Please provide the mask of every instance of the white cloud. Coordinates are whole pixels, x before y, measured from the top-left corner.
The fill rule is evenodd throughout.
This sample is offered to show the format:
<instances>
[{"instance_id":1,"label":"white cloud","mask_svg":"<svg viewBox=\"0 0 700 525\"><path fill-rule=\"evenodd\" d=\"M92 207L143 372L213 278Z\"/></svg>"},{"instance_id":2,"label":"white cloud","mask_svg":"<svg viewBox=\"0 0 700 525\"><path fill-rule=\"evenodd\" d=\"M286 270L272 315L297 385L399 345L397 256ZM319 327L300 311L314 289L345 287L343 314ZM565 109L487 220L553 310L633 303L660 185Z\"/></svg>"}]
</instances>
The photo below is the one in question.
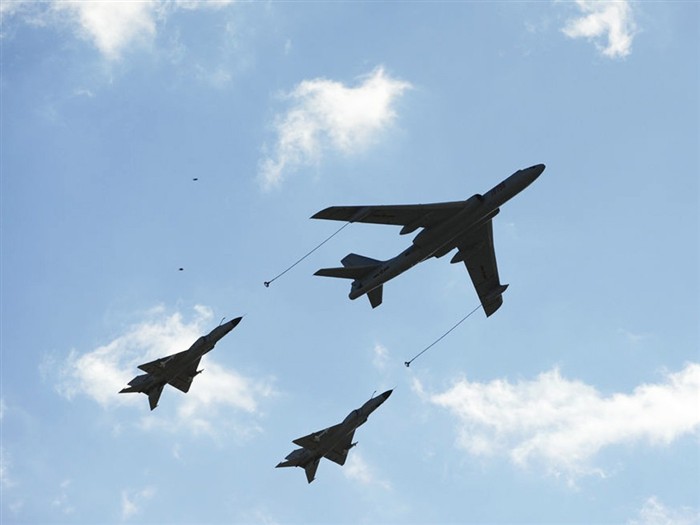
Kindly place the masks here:
<instances>
[{"instance_id":1,"label":"white cloud","mask_svg":"<svg viewBox=\"0 0 700 525\"><path fill-rule=\"evenodd\" d=\"M390 484L386 481L379 479L374 471L361 456L357 451L348 455L348 459L346 463L343 467L343 474L349 479L354 480L364 485L369 485L378 486L387 489L391 488Z\"/></svg>"},{"instance_id":2,"label":"white cloud","mask_svg":"<svg viewBox=\"0 0 700 525\"><path fill-rule=\"evenodd\" d=\"M18 1L7 1L5 2L0 2L0 15L4 17L13 15L19 11L23 6L24 2Z\"/></svg>"},{"instance_id":3,"label":"white cloud","mask_svg":"<svg viewBox=\"0 0 700 525\"><path fill-rule=\"evenodd\" d=\"M219 66L210 71L199 65L195 66L196 75L199 80L212 87L218 89L223 89L231 83L233 77L231 72L225 66Z\"/></svg>"},{"instance_id":4,"label":"white cloud","mask_svg":"<svg viewBox=\"0 0 700 525\"><path fill-rule=\"evenodd\" d=\"M636 345L644 341L649 339L652 335L649 333L638 333L632 332L621 328L617 331L632 345Z\"/></svg>"},{"instance_id":5,"label":"white cloud","mask_svg":"<svg viewBox=\"0 0 700 525\"><path fill-rule=\"evenodd\" d=\"M110 60L119 59L124 51L131 46L148 43L156 37L159 23L163 22L172 11L179 9L216 9L230 5L234 0L209 0L205 1L183 0L141 0L135 1L113 0L55 0L44 2L14 0L0 3L0 11L4 18L19 17L26 23L38 26L67 26L79 36L93 43L103 56Z\"/></svg>"},{"instance_id":6,"label":"white cloud","mask_svg":"<svg viewBox=\"0 0 700 525\"><path fill-rule=\"evenodd\" d=\"M145 502L153 498L156 492L154 487L149 486L139 491L122 490L121 495L121 505L122 519L127 520L139 513Z\"/></svg>"},{"instance_id":7,"label":"white cloud","mask_svg":"<svg viewBox=\"0 0 700 525\"><path fill-rule=\"evenodd\" d=\"M512 383L506 380L495 380L485 384L461 379L445 392L438 394L425 394L432 403L448 409L457 417L459 424L458 445L473 455L508 454L515 464L525 466L532 460L540 461L554 474L565 474L571 479L577 475L603 472L590 464L596 454L605 447L644 441L657 445L668 444L686 434L697 434L700 427L700 364L691 363L679 372L667 375L662 383L640 385L630 394L620 393L604 396L593 387L580 381L565 379L557 368L541 374L533 380ZM414 390L425 392L421 384L415 381Z\"/></svg>"},{"instance_id":8,"label":"white cloud","mask_svg":"<svg viewBox=\"0 0 700 525\"><path fill-rule=\"evenodd\" d=\"M8 455L3 447L0 444L0 489L7 489L11 487L15 486L16 483L12 479L9 472L10 470L10 461Z\"/></svg>"},{"instance_id":9,"label":"white cloud","mask_svg":"<svg viewBox=\"0 0 700 525\"><path fill-rule=\"evenodd\" d=\"M53 2L53 7L56 11L67 13L74 24L78 26L80 35L92 41L104 56L110 59L117 59L126 47L139 41L144 42L152 40L156 33L156 17L160 2L152 0L144 0L132 2L113 0L92 1L70 0L62 0Z\"/></svg>"},{"instance_id":10,"label":"white cloud","mask_svg":"<svg viewBox=\"0 0 700 525\"><path fill-rule=\"evenodd\" d=\"M389 352L387 348L380 343L376 343L373 350L374 357L373 358L373 365L379 370L385 370L389 357Z\"/></svg>"},{"instance_id":11,"label":"white cloud","mask_svg":"<svg viewBox=\"0 0 700 525\"><path fill-rule=\"evenodd\" d=\"M51 506L59 510L64 514L68 515L74 513L75 509L69 502L68 494L68 490L71 484L71 479L65 479L60 483L59 488L59 495L54 498L51 503Z\"/></svg>"},{"instance_id":12,"label":"white cloud","mask_svg":"<svg viewBox=\"0 0 700 525\"><path fill-rule=\"evenodd\" d=\"M687 507L683 507L679 509L671 509L667 507L654 496L648 498L639 512L638 518L628 521L629 525L696 525L700 524L700 510Z\"/></svg>"},{"instance_id":13,"label":"white cloud","mask_svg":"<svg viewBox=\"0 0 700 525\"><path fill-rule=\"evenodd\" d=\"M637 28L633 17L631 4L625 0L604 1L600 0L577 0L576 4L584 16L569 20L562 30L569 38L579 38L583 37L593 41L602 54L611 58L621 58L630 54L632 41ZM604 45L599 42L607 37L607 41Z\"/></svg>"},{"instance_id":14,"label":"white cloud","mask_svg":"<svg viewBox=\"0 0 700 525\"><path fill-rule=\"evenodd\" d=\"M210 8L216 9L227 6L232 4L236 1L234 0L175 0L174 4L178 7L185 9L194 10L204 8Z\"/></svg>"},{"instance_id":15,"label":"white cloud","mask_svg":"<svg viewBox=\"0 0 700 525\"><path fill-rule=\"evenodd\" d=\"M273 525L277 525L279 522L267 509L260 507L240 512L238 522L250 524Z\"/></svg>"},{"instance_id":16,"label":"white cloud","mask_svg":"<svg viewBox=\"0 0 700 525\"><path fill-rule=\"evenodd\" d=\"M185 423L198 433L215 434L214 425L221 426L221 422L217 416L221 410L227 407L252 414L258 413L258 397L270 397L274 392L268 381L261 382L247 378L232 370L228 370L211 361L207 362L205 372L198 379L206 375L206 381L201 381L197 389L193 387L180 403L177 410L177 414L180 421ZM257 431L257 426L251 430Z\"/></svg>"},{"instance_id":17,"label":"white cloud","mask_svg":"<svg viewBox=\"0 0 700 525\"><path fill-rule=\"evenodd\" d=\"M181 424L196 433L214 433L214 426L226 425L219 416L220 411L227 408L257 415L259 399L273 394L271 380L248 378L215 362L212 356L218 349L204 356L201 366L205 371L196 377L189 392L185 394L166 386L161 402L176 403L176 422L163 420L160 413L150 413L146 398L140 394L117 394L131 378L141 373L136 367L140 364L187 349L201 335L211 329L213 314L207 307L196 306L194 320L186 324L179 312L168 316L162 309L155 309L147 314L148 320L132 327L109 343L86 353L72 351L62 364L52 357L42 364L42 375L57 373L57 391L69 400L79 395L88 396L107 410L116 406L132 406L149 412L148 417L141 426L146 429L157 428L177 429ZM225 338L219 345L233 344ZM226 337L235 339L235 331Z\"/></svg>"},{"instance_id":18,"label":"white cloud","mask_svg":"<svg viewBox=\"0 0 700 525\"><path fill-rule=\"evenodd\" d=\"M303 81L284 97L294 102L292 106L285 114L277 117L275 127L278 135L273 155L261 162L259 177L264 188L268 189L279 185L285 177L286 172L302 166L316 163L321 159L324 149L332 149L348 154L361 151L368 147L395 118L394 101L412 86L407 82L395 79L387 75L382 67L378 67L364 78L357 87L348 87L339 82L321 78Z\"/></svg>"}]
</instances>

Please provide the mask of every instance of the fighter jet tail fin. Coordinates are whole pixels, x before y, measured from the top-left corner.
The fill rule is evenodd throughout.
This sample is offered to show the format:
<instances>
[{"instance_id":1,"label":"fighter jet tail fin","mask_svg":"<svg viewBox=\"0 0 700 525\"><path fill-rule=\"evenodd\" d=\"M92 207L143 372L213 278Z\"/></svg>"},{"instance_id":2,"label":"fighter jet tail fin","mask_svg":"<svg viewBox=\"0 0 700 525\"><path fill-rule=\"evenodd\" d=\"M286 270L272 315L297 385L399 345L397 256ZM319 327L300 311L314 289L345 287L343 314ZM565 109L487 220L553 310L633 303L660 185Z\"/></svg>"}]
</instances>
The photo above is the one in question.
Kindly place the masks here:
<instances>
[{"instance_id":1,"label":"fighter jet tail fin","mask_svg":"<svg viewBox=\"0 0 700 525\"><path fill-rule=\"evenodd\" d=\"M358 279L370 272L383 262L381 261L352 253L341 260L343 267L335 268L326 268L318 270L314 275L351 279Z\"/></svg>"},{"instance_id":2,"label":"fighter jet tail fin","mask_svg":"<svg viewBox=\"0 0 700 525\"><path fill-rule=\"evenodd\" d=\"M310 483L315 479L315 475L321 458L318 458L313 461L309 463L304 467L308 483Z\"/></svg>"},{"instance_id":3,"label":"fighter jet tail fin","mask_svg":"<svg viewBox=\"0 0 700 525\"><path fill-rule=\"evenodd\" d=\"M161 385L154 388L148 392L148 394L150 409L153 410L157 407L160 396L161 396L164 385Z\"/></svg>"},{"instance_id":4,"label":"fighter jet tail fin","mask_svg":"<svg viewBox=\"0 0 700 525\"><path fill-rule=\"evenodd\" d=\"M367 293L368 298L371 304L372 308L375 308L381 304L383 299L383 285L380 285Z\"/></svg>"}]
</instances>

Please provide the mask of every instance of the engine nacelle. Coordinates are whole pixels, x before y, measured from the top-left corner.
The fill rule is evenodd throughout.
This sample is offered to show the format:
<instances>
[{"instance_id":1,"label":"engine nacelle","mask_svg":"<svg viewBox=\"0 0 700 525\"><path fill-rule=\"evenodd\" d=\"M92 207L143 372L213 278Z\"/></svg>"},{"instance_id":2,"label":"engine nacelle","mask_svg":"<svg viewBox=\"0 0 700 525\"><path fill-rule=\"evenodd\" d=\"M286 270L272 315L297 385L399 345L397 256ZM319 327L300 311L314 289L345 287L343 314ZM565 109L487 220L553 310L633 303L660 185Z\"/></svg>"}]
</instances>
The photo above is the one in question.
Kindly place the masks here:
<instances>
[{"instance_id":1,"label":"engine nacelle","mask_svg":"<svg viewBox=\"0 0 700 525\"><path fill-rule=\"evenodd\" d=\"M440 248L433 253L433 257L438 258L442 257L454 249L456 247L451 243L448 244Z\"/></svg>"},{"instance_id":2,"label":"engine nacelle","mask_svg":"<svg viewBox=\"0 0 700 525\"><path fill-rule=\"evenodd\" d=\"M460 250L454 255L450 261L451 264L462 262L465 260L465 252Z\"/></svg>"},{"instance_id":3,"label":"engine nacelle","mask_svg":"<svg viewBox=\"0 0 700 525\"><path fill-rule=\"evenodd\" d=\"M429 213L424 215L410 223L403 226L399 233L401 235L405 235L413 232L420 227L424 226L428 223L428 219L431 214Z\"/></svg>"}]
</instances>

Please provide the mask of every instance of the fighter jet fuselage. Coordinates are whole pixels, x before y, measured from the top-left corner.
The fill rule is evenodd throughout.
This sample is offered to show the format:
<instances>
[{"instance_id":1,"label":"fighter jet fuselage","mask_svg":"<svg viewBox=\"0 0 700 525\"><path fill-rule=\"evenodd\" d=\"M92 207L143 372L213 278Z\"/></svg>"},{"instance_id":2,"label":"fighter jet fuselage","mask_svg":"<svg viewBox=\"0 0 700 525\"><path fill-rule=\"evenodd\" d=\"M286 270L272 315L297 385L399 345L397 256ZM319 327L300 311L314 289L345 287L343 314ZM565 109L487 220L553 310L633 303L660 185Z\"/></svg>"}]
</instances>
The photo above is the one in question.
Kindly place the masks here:
<instances>
[{"instance_id":1,"label":"fighter jet fuselage","mask_svg":"<svg viewBox=\"0 0 700 525\"><path fill-rule=\"evenodd\" d=\"M129 387L123 389L119 393L129 393L136 392L143 393L149 396L149 403L152 410L156 407L164 385L169 384L186 393L189 389L193 378L201 372L197 367L203 355L212 350L218 342L222 338L238 325L242 318L238 317L215 328L208 334L197 339L189 349L139 366L145 373L134 378L128 383Z\"/></svg>"},{"instance_id":2,"label":"fighter jet fuselage","mask_svg":"<svg viewBox=\"0 0 700 525\"><path fill-rule=\"evenodd\" d=\"M392 389L370 399L359 408L354 410L339 424L298 439L293 442L303 448L296 449L286 456L285 461L279 463L276 467L301 467L305 469L308 482L313 481L320 460L323 456L343 466L349 450L357 444L352 442L355 430L367 421L369 415L381 405L391 395Z\"/></svg>"}]
</instances>

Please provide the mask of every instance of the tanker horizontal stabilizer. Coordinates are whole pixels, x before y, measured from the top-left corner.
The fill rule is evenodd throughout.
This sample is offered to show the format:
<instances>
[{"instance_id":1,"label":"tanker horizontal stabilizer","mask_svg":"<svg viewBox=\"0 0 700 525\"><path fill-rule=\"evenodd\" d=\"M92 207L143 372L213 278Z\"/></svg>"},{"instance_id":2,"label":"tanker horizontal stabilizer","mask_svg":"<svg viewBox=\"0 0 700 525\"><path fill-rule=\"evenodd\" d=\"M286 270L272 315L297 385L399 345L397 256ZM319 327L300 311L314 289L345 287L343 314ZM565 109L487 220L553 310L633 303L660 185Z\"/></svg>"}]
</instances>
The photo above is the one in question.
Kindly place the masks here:
<instances>
[{"instance_id":1,"label":"tanker horizontal stabilizer","mask_svg":"<svg viewBox=\"0 0 700 525\"><path fill-rule=\"evenodd\" d=\"M352 253L340 260L344 267L328 268L320 269L313 275L350 279L360 279L382 264L382 261Z\"/></svg>"}]
</instances>

